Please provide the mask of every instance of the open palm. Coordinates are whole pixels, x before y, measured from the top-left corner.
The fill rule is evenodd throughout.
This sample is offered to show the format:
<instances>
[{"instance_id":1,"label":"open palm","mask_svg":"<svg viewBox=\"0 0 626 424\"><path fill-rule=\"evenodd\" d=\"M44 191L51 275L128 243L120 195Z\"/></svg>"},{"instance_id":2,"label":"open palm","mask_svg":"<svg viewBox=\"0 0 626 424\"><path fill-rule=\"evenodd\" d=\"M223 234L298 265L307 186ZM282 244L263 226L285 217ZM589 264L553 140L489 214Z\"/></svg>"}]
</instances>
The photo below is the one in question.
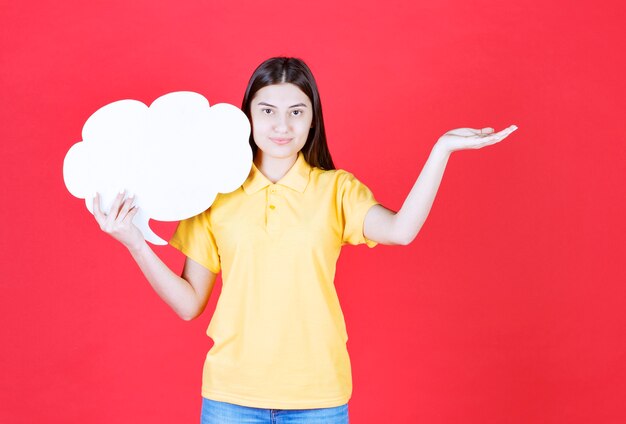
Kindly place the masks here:
<instances>
[{"instance_id":1,"label":"open palm","mask_svg":"<svg viewBox=\"0 0 626 424\"><path fill-rule=\"evenodd\" d=\"M451 152L467 149L477 149L500 142L517 129L517 126L513 125L505 129L496 133L493 128L488 127L482 129L464 128L460 128L449 131L439 138L438 143L444 146Z\"/></svg>"}]
</instances>

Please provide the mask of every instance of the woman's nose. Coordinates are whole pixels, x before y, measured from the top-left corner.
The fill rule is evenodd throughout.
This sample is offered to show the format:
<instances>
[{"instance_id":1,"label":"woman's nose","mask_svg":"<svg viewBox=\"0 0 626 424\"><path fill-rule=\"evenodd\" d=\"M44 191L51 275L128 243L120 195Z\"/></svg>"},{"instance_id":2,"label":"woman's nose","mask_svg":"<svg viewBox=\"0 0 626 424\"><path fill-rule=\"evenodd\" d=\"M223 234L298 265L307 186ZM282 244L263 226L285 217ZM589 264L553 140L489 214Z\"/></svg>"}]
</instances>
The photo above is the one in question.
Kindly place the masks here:
<instances>
[{"instance_id":1,"label":"woman's nose","mask_svg":"<svg viewBox=\"0 0 626 424\"><path fill-rule=\"evenodd\" d=\"M276 120L274 127L274 131L278 133L282 133L287 132L288 128L288 125L285 117L278 117Z\"/></svg>"}]
</instances>

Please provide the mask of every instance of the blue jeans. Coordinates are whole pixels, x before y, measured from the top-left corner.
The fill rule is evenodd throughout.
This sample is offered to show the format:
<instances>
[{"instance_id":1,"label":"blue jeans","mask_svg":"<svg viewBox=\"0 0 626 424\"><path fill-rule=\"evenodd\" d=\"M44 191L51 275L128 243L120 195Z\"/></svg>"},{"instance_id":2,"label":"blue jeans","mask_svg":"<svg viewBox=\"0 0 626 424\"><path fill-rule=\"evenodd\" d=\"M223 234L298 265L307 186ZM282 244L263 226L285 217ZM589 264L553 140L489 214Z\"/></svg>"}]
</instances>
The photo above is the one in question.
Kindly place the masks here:
<instances>
[{"instance_id":1,"label":"blue jeans","mask_svg":"<svg viewBox=\"0 0 626 424\"><path fill-rule=\"evenodd\" d=\"M201 424L321 424L349 424L347 404L338 407L311 409L268 409L249 407L202 398Z\"/></svg>"}]
</instances>

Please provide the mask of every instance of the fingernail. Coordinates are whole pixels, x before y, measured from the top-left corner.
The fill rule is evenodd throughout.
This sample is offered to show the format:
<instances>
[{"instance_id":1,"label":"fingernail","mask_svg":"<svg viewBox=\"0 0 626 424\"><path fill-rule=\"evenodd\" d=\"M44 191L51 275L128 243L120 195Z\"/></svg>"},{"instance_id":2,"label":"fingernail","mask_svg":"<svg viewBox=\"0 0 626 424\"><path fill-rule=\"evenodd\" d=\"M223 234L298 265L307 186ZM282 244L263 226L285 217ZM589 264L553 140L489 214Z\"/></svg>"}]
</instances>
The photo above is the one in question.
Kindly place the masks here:
<instances>
[{"instance_id":1,"label":"fingernail","mask_svg":"<svg viewBox=\"0 0 626 424\"><path fill-rule=\"evenodd\" d=\"M128 194L128 198L134 198L135 196L136 195L132 192L129 192Z\"/></svg>"}]
</instances>

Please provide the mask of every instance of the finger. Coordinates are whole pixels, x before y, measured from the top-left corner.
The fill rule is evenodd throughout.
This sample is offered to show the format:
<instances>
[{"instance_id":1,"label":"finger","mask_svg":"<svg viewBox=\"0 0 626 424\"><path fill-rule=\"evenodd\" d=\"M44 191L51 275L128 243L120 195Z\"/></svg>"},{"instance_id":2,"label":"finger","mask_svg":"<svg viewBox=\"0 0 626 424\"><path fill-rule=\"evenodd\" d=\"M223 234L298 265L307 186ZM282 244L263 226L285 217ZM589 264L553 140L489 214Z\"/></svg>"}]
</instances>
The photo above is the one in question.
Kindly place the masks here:
<instances>
[{"instance_id":1,"label":"finger","mask_svg":"<svg viewBox=\"0 0 626 424\"><path fill-rule=\"evenodd\" d=\"M479 129L467 128L456 128L458 129L451 130L446 133L446 135L451 135L463 137L470 137L474 136L478 134L480 130Z\"/></svg>"},{"instance_id":2,"label":"finger","mask_svg":"<svg viewBox=\"0 0 626 424\"><path fill-rule=\"evenodd\" d=\"M128 221L132 222L132 221L134 217L138 212L139 211L139 207L137 206L133 206L128 213L124 218L122 222L124 222L124 223Z\"/></svg>"},{"instance_id":3,"label":"finger","mask_svg":"<svg viewBox=\"0 0 626 424\"><path fill-rule=\"evenodd\" d=\"M486 127L484 128L475 129L473 128L468 128L469 132L470 132L469 136L476 137L485 137L489 135L494 132L494 129L490 127Z\"/></svg>"},{"instance_id":4,"label":"finger","mask_svg":"<svg viewBox=\"0 0 626 424\"><path fill-rule=\"evenodd\" d=\"M516 126L512 126L507 128L496 133L492 133L487 135L487 138L491 140L496 139L501 140L508 136L509 135L518 128Z\"/></svg>"},{"instance_id":5,"label":"finger","mask_svg":"<svg viewBox=\"0 0 626 424\"><path fill-rule=\"evenodd\" d=\"M119 221L123 221L130 209L134 200L134 195L130 194L124 201L122 205L122 207L117 217L118 222Z\"/></svg>"},{"instance_id":6,"label":"finger","mask_svg":"<svg viewBox=\"0 0 626 424\"><path fill-rule=\"evenodd\" d=\"M474 137L484 135L482 132L483 130L479 128L465 128L465 130L466 130L464 135L467 137Z\"/></svg>"},{"instance_id":7,"label":"finger","mask_svg":"<svg viewBox=\"0 0 626 424\"><path fill-rule=\"evenodd\" d=\"M125 190L121 190L116 196L107 216L105 225L109 226L117 217L119 212L121 202L124 197Z\"/></svg>"},{"instance_id":8,"label":"finger","mask_svg":"<svg viewBox=\"0 0 626 424\"><path fill-rule=\"evenodd\" d=\"M506 128L499 132L500 133L504 133L509 134L517 129L517 126L513 125Z\"/></svg>"},{"instance_id":9,"label":"finger","mask_svg":"<svg viewBox=\"0 0 626 424\"><path fill-rule=\"evenodd\" d=\"M517 129L517 127L513 125L495 134L498 138L503 139L509 135Z\"/></svg>"},{"instance_id":10,"label":"finger","mask_svg":"<svg viewBox=\"0 0 626 424\"><path fill-rule=\"evenodd\" d=\"M92 210L93 208L94 215L98 223L101 224L106 218L106 216L102 213L100 205L101 201L100 198L99 193L96 192L95 196L93 198L93 205Z\"/></svg>"}]
</instances>

